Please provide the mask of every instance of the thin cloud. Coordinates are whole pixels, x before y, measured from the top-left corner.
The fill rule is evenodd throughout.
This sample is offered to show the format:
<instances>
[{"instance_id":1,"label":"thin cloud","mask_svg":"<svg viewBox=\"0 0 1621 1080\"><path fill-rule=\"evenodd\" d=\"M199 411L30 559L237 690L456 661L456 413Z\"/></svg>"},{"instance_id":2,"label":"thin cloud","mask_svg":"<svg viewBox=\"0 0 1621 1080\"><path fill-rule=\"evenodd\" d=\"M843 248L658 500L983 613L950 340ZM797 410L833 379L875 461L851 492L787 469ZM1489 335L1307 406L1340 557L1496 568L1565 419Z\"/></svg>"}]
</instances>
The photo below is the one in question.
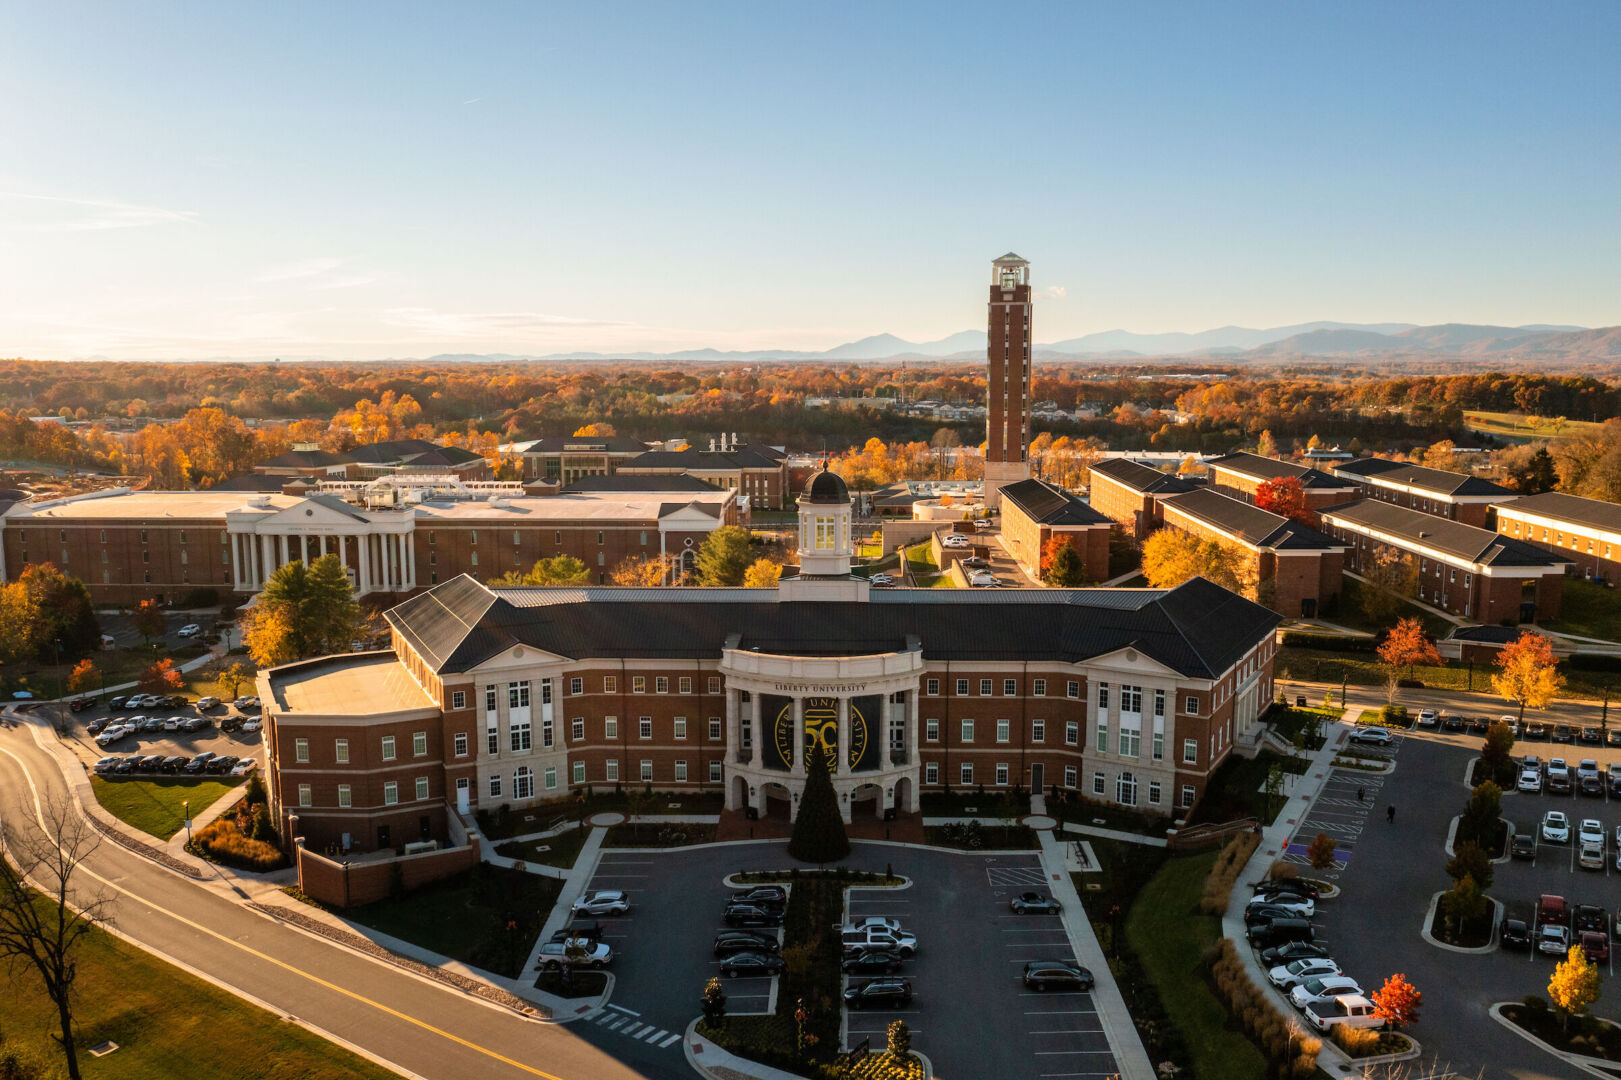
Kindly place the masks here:
<instances>
[{"instance_id":1,"label":"thin cloud","mask_svg":"<svg viewBox=\"0 0 1621 1080\"><path fill-rule=\"evenodd\" d=\"M0 199L14 203L13 208L0 216L0 226L22 231L45 232L76 232L136 228L177 224L195 224L198 218L197 212L128 203L115 200L86 199L21 192L0 192Z\"/></svg>"},{"instance_id":2,"label":"thin cloud","mask_svg":"<svg viewBox=\"0 0 1621 1080\"><path fill-rule=\"evenodd\" d=\"M1067 291L1066 287L1059 285L1053 285L1036 290L1035 295L1037 299L1060 300L1067 298Z\"/></svg>"},{"instance_id":3,"label":"thin cloud","mask_svg":"<svg viewBox=\"0 0 1621 1080\"><path fill-rule=\"evenodd\" d=\"M348 258L317 257L280 264L271 267L253 279L256 283L275 283L317 277L328 274L350 262Z\"/></svg>"},{"instance_id":4,"label":"thin cloud","mask_svg":"<svg viewBox=\"0 0 1621 1080\"><path fill-rule=\"evenodd\" d=\"M462 101L463 106L474 104L485 100L481 97L471 99Z\"/></svg>"}]
</instances>

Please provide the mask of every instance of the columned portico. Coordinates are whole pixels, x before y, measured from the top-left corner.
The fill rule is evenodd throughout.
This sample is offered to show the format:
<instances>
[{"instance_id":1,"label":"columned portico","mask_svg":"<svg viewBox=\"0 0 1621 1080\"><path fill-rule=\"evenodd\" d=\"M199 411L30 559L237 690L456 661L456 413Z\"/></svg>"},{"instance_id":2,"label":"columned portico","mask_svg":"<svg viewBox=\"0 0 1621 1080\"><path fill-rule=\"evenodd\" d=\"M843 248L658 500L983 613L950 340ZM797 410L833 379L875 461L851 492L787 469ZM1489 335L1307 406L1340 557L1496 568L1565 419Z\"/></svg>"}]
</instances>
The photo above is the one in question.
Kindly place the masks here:
<instances>
[{"instance_id":1,"label":"columned portico","mask_svg":"<svg viewBox=\"0 0 1621 1080\"><path fill-rule=\"evenodd\" d=\"M276 507L266 498L253 499L244 507L227 513L227 530L232 545L233 583L239 592L257 592L280 565L295 559L307 564L327 554L336 554L360 596L376 592L409 592L416 587L412 512L394 509L375 511L347 505L336 499L320 497L289 507ZM355 558L349 558L352 543Z\"/></svg>"}]
</instances>

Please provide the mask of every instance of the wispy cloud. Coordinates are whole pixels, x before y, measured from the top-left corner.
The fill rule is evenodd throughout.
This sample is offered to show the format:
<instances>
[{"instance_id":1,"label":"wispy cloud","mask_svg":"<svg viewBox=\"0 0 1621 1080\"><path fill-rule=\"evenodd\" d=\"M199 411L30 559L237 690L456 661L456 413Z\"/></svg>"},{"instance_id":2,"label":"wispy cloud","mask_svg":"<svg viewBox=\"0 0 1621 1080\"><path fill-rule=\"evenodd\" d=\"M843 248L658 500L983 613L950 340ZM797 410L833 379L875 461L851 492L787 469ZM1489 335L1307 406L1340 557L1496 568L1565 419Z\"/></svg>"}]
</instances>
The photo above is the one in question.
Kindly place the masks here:
<instances>
[{"instance_id":1,"label":"wispy cloud","mask_svg":"<svg viewBox=\"0 0 1621 1080\"><path fill-rule=\"evenodd\" d=\"M474 104L485 100L481 97L476 97L477 98L462 101L463 106Z\"/></svg>"},{"instance_id":2,"label":"wispy cloud","mask_svg":"<svg viewBox=\"0 0 1621 1080\"><path fill-rule=\"evenodd\" d=\"M0 192L0 202L10 203L10 208L0 215L0 228L39 232L80 232L197 223L197 212L134 204L115 200L89 199L21 192Z\"/></svg>"},{"instance_id":3,"label":"wispy cloud","mask_svg":"<svg viewBox=\"0 0 1621 1080\"><path fill-rule=\"evenodd\" d=\"M340 268L350 261L348 258L316 257L276 265L269 268L252 280L258 283L273 283L320 277Z\"/></svg>"},{"instance_id":4,"label":"wispy cloud","mask_svg":"<svg viewBox=\"0 0 1621 1080\"><path fill-rule=\"evenodd\" d=\"M1060 285L1054 285L1036 289L1035 294L1036 299L1059 300L1067 298L1067 288Z\"/></svg>"},{"instance_id":5,"label":"wispy cloud","mask_svg":"<svg viewBox=\"0 0 1621 1080\"><path fill-rule=\"evenodd\" d=\"M429 308L408 307L389 309L384 314L385 320L396 326L420 334L432 334L458 339L510 338L515 335L550 335L561 329L623 327L627 324L531 312L445 312Z\"/></svg>"}]
</instances>

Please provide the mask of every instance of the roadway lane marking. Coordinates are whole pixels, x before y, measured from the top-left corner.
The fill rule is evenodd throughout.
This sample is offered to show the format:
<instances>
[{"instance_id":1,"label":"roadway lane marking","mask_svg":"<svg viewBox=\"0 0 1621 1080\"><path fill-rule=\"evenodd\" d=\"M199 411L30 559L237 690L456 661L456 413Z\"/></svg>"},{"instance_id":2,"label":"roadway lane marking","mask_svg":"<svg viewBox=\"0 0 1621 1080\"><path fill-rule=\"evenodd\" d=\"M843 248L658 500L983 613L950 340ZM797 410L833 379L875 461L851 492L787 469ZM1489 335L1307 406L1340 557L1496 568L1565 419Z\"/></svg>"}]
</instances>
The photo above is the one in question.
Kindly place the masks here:
<instances>
[{"instance_id":1,"label":"roadway lane marking","mask_svg":"<svg viewBox=\"0 0 1621 1080\"><path fill-rule=\"evenodd\" d=\"M593 1022L600 1025L615 1015L607 1012L601 1012L594 1018Z\"/></svg>"},{"instance_id":2,"label":"roadway lane marking","mask_svg":"<svg viewBox=\"0 0 1621 1080\"><path fill-rule=\"evenodd\" d=\"M533 1067L489 1049L336 984L244 944L139 896L81 863L79 869L92 878L160 914L266 962L333 992L370 1006L391 1016L517 1069L546 1080L564 1080L555 1075ZM29 783L36 811L36 821L45 836L50 838L37 787L27 765L12 751L0 746L0 751L15 761ZM130 851L131 857L142 858Z\"/></svg>"}]
</instances>

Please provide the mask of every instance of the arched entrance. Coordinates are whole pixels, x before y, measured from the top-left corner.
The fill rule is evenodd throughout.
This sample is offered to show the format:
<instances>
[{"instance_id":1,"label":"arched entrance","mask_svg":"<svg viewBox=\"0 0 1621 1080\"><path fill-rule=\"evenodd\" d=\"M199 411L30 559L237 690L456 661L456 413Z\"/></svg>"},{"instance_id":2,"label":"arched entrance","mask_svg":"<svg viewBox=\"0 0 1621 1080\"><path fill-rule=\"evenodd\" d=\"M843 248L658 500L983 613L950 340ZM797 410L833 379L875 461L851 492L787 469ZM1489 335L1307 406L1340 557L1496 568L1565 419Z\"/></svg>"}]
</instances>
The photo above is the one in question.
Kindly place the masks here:
<instances>
[{"instance_id":1,"label":"arched entrance","mask_svg":"<svg viewBox=\"0 0 1621 1080\"><path fill-rule=\"evenodd\" d=\"M741 810L750 806L749 793L749 785L747 779L742 776L734 776L732 783L732 797L729 801L729 808Z\"/></svg>"},{"instance_id":2,"label":"arched entrance","mask_svg":"<svg viewBox=\"0 0 1621 1080\"><path fill-rule=\"evenodd\" d=\"M761 786L762 806L761 816L786 821L791 820L793 802L788 788L783 783L767 782Z\"/></svg>"},{"instance_id":3,"label":"arched entrance","mask_svg":"<svg viewBox=\"0 0 1621 1080\"><path fill-rule=\"evenodd\" d=\"M892 805L895 810L902 813L911 812L913 799L913 782L910 777L903 776L897 779L894 789Z\"/></svg>"},{"instance_id":4,"label":"arched entrance","mask_svg":"<svg viewBox=\"0 0 1621 1080\"><path fill-rule=\"evenodd\" d=\"M883 790L878 784L866 783L855 788L850 794L850 817L852 821L867 819L881 818L883 807Z\"/></svg>"}]
</instances>

